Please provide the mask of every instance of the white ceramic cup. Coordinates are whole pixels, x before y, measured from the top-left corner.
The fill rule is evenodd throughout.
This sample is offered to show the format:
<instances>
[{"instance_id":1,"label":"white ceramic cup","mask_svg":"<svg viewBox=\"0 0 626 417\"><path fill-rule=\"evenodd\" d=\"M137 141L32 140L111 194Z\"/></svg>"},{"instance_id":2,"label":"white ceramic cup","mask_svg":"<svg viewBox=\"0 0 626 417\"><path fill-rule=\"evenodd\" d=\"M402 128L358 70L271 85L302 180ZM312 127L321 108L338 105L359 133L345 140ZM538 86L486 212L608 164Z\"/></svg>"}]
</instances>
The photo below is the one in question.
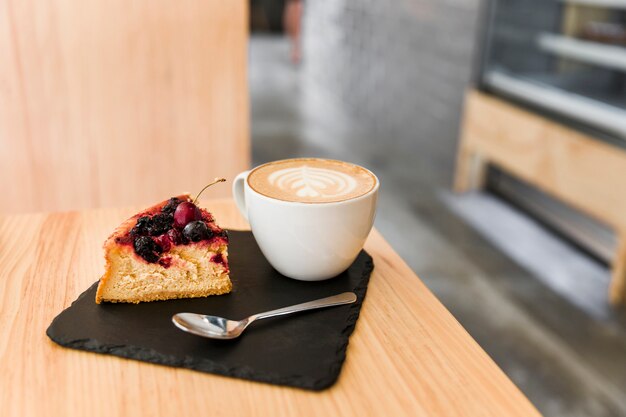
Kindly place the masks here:
<instances>
[{"instance_id":1,"label":"white ceramic cup","mask_svg":"<svg viewBox=\"0 0 626 417\"><path fill-rule=\"evenodd\" d=\"M309 203L285 201L262 195L251 188L247 179L252 170L239 173L233 184L233 195L240 212L249 222L254 236L263 254L274 268L282 274L293 279L308 281L317 281L335 277L347 269L353 262L362 248L374 222L379 184L378 178L373 174L375 184L372 190L358 197L338 202Z\"/></svg>"}]
</instances>

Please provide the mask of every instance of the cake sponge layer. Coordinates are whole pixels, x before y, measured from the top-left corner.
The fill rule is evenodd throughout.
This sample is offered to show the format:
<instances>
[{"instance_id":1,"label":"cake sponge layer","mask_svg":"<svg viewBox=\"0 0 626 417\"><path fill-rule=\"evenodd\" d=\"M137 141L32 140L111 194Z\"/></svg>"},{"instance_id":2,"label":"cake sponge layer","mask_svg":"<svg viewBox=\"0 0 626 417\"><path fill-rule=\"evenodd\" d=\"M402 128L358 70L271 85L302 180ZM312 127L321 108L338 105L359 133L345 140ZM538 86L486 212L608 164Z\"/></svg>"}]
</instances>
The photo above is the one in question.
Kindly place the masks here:
<instances>
[{"instance_id":1,"label":"cake sponge layer","mask_svg":"<svg viewBox=\"0 0 626 417\"><path fill-rule=\"evenodd\" d=\"M134 252L131 247L122 245L112 245L107 248L106 258L107 264L106 272L102 278L96 296L96 302L124 302L133 303L180 298L189 298L223 294L230 292L232 287L228 274L228 268L222 263L212 261L217 258L227 260L227 246L185 245L174 247L168 252L169 266L165 267L157 263L148 263L138 257Z\"/></svg>"}]
</instances>

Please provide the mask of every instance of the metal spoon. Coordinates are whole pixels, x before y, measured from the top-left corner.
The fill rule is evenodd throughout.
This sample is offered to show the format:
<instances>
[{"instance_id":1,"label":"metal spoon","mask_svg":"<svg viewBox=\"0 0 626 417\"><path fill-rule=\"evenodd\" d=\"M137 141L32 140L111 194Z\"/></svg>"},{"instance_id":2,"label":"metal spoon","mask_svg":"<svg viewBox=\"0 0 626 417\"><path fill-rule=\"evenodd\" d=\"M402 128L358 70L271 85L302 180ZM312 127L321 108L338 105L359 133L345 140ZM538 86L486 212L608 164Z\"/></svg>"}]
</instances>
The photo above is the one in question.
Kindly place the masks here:
<instances>
[{"instance_id":1,"label":"metal spoon","mask_svg":"<svg viewBox=\"0 0 626 417\"><path fill-rule=\"evenodd\" d=\"M229 320L221 317L192 313L177 313L172 317L172 321L180 330L204 337L218 339L233 339L239 337L246 328L253 322L257 320L309 310L353 303L357 300L357 296L351 292L346 292L340 294L304 303L256 314L244 319L240 321Z\"/></svg>"}]
</instances>

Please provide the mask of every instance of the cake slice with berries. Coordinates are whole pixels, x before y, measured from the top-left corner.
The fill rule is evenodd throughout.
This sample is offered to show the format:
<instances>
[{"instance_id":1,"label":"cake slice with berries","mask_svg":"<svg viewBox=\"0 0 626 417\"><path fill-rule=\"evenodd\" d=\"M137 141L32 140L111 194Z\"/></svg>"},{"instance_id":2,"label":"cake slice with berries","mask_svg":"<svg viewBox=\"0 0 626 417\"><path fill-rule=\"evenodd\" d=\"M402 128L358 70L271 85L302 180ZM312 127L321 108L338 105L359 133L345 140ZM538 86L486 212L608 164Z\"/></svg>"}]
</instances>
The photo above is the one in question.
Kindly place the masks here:
<instances>
[{"instance_id":1,"label":"cake slice with berries","mask_svg":"<svg viewBox=\"0 0 626 417\"><path fill-rule=\"evenodd\" d=\"M182 195L162 202L139 213L122 223L106 241L104 245L106 265L105 273L100 280L96 295L96 303L107 302L121 302L134 303L181 298L203 297L228 293L233 288L229 277L228 256L228 234L216 224L212 215L194 204L189 195Z\"/></svg>"}]
</instances>

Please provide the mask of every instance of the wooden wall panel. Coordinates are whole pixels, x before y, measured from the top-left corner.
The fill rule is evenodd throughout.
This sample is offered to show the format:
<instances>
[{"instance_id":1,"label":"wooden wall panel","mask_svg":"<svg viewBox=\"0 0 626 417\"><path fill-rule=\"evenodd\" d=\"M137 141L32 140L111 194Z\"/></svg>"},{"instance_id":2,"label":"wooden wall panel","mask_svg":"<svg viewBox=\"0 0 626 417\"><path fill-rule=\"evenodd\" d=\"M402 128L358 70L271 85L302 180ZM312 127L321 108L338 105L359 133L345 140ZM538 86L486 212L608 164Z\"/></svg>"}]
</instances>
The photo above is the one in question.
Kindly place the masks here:
<instances>
[{"instance_id":1,"label":"wooden wall panel","mask_svg":"<svg viewBox=\"0 0 626 417\"><path fill-rule=\"evenodd\" d=\"M31 0L6 0L0 4L0 206L0 212L64 210L91 207L149 204L184 191L195 191L217 175L231 178L249 165L249 122L247 76L247 3L243 0L143 0L130 2L122 0L53 0L42 2ZM231 194L227 185L212 189L210 196L225 196Z\"/></svg>"}]
</instances>

